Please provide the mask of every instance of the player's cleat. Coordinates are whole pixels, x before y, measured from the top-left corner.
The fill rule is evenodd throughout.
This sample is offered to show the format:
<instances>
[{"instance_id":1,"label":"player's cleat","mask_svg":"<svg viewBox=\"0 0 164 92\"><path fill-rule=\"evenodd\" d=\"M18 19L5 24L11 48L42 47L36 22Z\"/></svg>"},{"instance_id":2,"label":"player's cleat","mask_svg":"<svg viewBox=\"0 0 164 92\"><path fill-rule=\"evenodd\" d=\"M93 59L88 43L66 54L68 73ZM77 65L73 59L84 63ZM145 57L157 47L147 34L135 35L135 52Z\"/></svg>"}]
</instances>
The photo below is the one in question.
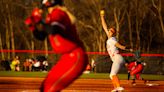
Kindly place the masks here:
<instances>
[{"instance_id":1,"label":"player's cleat","mask_svg":"<svg viewBox=\"0 0 164 92\"><path fill-rule=\"evenodd\" d=\"M133 83L132 86L136 86L136 83Z\"/></svg>"},{"instance_id":2,"label":"player's cleat","mask_svg":"<svg viewBox=\"0 0 164 92\"><path fill-rule=\"evenodd\" d=\"M134 82L130 83L134 86L136 86L136 82Z\"/></svg>"},{"instance_id":3,"label":"player's cleat","mask_svg":"<svg viewBox=\"0 0 164 92\"><path fill-rule=\"evenodd\" d=\"M125 89L122 87L117 87L116 90L119 91L123 91Z\"/></svg>"},{"instance_id":4,"label":"player's cleat","mask_svg":"<svg viewBox=\"0 0 164 92\"><path fill-rule=\"evenodd\" d=\"M118 92L116 89L116 88L111 91L112 92Z\"/></svg>"},{"instance_id":5,"label":"player's cleat","mask_svg":"<svg viewBox=\"0 0 164 92\"><path fill-rule=\"evenodd\" d=\"M150 82L147 80L143 80L144 82L144 84L146 84Z\"/></svg>"},{"instance_id":6,"label":"player's cleat","mask_svg":"<svg viewBox=\"0 0 164 92\"><path fill-rule=\"evenodd\" d=\"M118 87L114 89L110 92L121 92L125 89L122 87Z\"/></svg>"}]
</instances>

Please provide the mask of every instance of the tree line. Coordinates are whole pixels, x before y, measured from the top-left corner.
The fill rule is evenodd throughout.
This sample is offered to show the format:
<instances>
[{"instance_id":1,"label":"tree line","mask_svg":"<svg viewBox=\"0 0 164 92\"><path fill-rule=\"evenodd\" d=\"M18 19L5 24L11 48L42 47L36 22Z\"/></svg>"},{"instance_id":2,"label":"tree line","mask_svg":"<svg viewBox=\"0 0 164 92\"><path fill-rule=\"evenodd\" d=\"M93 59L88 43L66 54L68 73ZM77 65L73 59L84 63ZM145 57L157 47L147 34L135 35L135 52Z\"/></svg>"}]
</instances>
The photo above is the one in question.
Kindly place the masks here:
<instances>
[{"instance_id":1,"label":"tree line","mask_svg":"<svg viewBox=\"0 0 164 92\"><path fill-rule=\"evenodd\" d=\"M114 26L117 30L117 34L116 36L122 44L130 46L134 49L140 50L144 53L163 53L164 49L164 26L163 22L164 16L164 7L161 6L164 4L164 1L160 0L65 0L64 3L67 8L74 14L77 19L77 27L80 38L83 41L87 51L98 52L106 52L105 42L107 38L103 30L101 25L99 13L101 9L105 9L105 17L109 27ZM6 49L9 50L43 50L47 51L52 49L51 48L47 39L43 43L35 39L32 34L24 23L25 18L30 15L31 12L34 7L40 7L41 0L0 0L0 39L0 50ZM11 52L5 53L1 52L1 59L9 59L15 57L15 52ZM44 55L48 56L48 52ZM35 56L31 53L31 57Z\"/></svg>"}]
</instances>

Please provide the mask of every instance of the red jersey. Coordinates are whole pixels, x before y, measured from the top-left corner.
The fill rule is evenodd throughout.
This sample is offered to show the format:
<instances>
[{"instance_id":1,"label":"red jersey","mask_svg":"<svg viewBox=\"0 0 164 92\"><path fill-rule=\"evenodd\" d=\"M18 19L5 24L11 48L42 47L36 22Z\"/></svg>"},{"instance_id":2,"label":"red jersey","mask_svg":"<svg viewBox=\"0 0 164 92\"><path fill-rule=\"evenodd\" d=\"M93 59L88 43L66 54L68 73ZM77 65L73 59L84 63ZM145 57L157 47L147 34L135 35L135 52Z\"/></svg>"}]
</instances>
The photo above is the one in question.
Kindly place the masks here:
<instances>
[{"instance_id":1,"label":"red jersey","mask_svg":"<svg viewBox=\"0 0 164 92\"><path fill-rule=\"evenodd\" d=\"M52 26L58 26L63 29L62 34L65 34L66 37L64 37L60 34L56 34L54 35L50 34L49 37L49 39L54 51L57 53L64 53L69 52L76 48L76 47L80 45L81 42L77 36L75 25L71 19L71 17L75 17L73 15L69 15L71 14L66 10L64 10L66 9L61 7L57 7L47 16L46 21L46 23L50 24Z\"/></svg>"},{"instance_id":2,"label":"red jersey","mask_svg":"<svg viewBox=\"0 0 164 92\"><path fill-rule=\"evenodd\" d=\"M137 65L137 63L135 62L130 62L128 65L128 70L130 71L134 70Z\"/></svg>"}]
</instances>

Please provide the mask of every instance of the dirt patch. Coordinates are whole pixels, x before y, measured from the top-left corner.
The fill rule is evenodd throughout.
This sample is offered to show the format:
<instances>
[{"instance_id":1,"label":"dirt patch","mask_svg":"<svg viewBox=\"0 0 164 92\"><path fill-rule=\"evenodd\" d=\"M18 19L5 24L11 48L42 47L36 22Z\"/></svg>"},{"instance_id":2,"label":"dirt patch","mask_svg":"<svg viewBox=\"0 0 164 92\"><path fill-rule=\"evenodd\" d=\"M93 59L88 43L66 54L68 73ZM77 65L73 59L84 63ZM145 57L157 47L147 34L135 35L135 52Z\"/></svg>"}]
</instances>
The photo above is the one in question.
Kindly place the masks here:
<instances>
[{"instance_id":1,"label":"dirt patch","mask_svg":"<svg viewBox=\"0 0 164 92\"><path fill-rule=\"evenodd\" d=\"M39 92L39 90L41 83L44 79L45 78L32 78L14 77L0 77L0 92ZM73 82L73 83L63 90L61 91L64 92L110 92L113 88L112 83L110 79L77 79L77 80ZM125 91L123 92L163 92L164 88L164 81L149 81L150 84L159 84L157 85L145 85L143 81L136 81L136 85L135 86L131 85L131 83L129 81L125 80L121 80L121 87L122 85L125 89Z\"/></svg>"}]
</instances>

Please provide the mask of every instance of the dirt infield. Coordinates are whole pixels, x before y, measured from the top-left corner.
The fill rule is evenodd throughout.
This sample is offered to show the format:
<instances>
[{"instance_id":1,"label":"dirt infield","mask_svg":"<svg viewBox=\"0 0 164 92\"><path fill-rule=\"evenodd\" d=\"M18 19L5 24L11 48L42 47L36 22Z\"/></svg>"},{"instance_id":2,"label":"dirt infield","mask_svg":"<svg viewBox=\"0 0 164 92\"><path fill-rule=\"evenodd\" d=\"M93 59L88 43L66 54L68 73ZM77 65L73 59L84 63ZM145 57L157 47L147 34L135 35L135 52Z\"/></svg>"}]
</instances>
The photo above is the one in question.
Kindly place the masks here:
<instances>
[{"instance_id":1,"label":"dirt infield","mask_svg":"<svg viewBox=\"0 0 164 92\"><path fill-rule=\"evenodd\" d=\"M0 92L39 92L39 88L43 79L44 78L31 78L13 77L0 77ZM113 88L113 87L110 80L106 79L78 79L75 81L69 86L62 91L63 92L110 92ZM130 84L127 80L121 80L121 84L125 89L125 91L123 92L164 92L164 81L149 81L149 84L157 84L155 85L146 85L141 81L137 81L137 84L134 86Z\"/></svg>"}]
</instances>

